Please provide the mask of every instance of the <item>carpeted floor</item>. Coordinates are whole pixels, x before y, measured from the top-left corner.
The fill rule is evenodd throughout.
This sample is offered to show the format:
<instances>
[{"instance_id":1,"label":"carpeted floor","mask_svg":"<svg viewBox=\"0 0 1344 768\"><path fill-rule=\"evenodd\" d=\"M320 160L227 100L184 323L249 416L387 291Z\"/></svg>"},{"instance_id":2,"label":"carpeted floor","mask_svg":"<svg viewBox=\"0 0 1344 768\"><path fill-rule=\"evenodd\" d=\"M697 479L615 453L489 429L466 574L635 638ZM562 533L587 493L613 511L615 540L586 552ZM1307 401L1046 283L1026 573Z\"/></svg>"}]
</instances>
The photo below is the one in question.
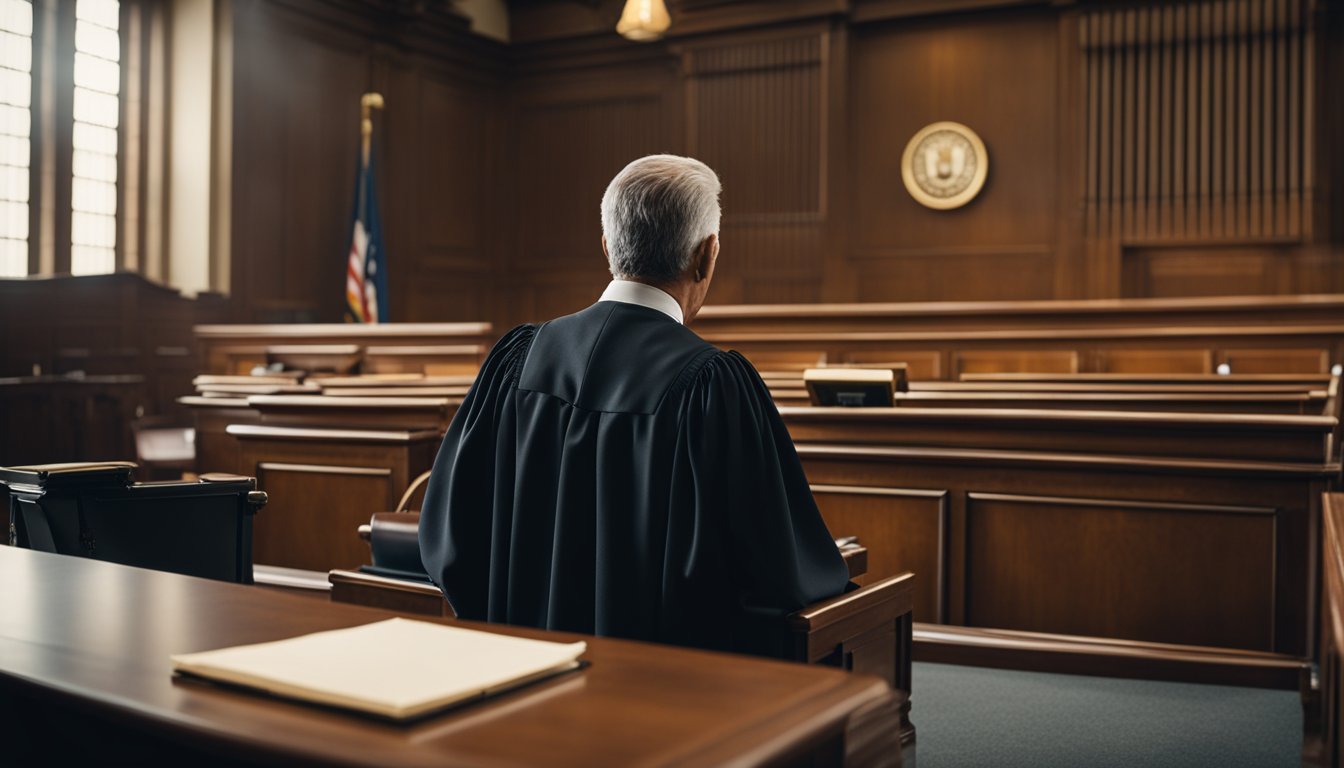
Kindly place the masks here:
<instances>
[{"instance_id":1,"label":"carpeted floor","mask_svg":"<svg viewBox=\"0 0 1344 768\"><path fill-rule=\"evenodd\" d=\"M1302 712L1297 692L1035 673L916 662L913 672L912 719L917 728L916 768L972 768L977 766L1099 768L1118 766L1261 768L1300 766Z\"/></svg>"}]
</instances>

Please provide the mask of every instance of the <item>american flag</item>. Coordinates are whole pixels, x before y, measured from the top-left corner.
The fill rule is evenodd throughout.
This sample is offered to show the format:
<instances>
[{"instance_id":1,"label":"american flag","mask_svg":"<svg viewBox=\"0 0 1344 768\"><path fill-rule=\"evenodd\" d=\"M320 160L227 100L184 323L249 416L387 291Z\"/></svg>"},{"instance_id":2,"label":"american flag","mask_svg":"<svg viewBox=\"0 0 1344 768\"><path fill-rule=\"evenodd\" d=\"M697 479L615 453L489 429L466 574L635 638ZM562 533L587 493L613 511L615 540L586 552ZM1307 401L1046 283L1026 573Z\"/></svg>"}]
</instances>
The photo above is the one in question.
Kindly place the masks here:
<instances>
[{"instance_id":1,"label":"american flag","mask_svg":"<svg viewBox=\"0 0 1344 768\"><path fill-rule=\"evenodd\" d=\"M370 152L367 162L361 154L356 190L351 242L347 263L346 296L348 318L353 322L371 323L388 322L388 314L386 262L383 252L381 228L376 200L372 156Z\"/></svg>"}]
</instances>

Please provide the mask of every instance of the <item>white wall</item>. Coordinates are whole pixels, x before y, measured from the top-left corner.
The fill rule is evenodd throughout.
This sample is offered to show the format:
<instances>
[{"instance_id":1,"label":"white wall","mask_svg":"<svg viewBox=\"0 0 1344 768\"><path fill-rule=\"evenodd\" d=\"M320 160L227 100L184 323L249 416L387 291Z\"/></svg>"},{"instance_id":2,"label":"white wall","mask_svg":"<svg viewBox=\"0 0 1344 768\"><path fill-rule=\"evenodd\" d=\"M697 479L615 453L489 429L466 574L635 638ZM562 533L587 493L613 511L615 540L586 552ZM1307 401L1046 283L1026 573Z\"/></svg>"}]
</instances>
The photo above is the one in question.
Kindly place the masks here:
<instances>
[{"instance_id":1,"label":"white wall","mask_svg":"<svg viewBox=\"0 0 1344 768\"><path fill-rule=\"evenodd\" d=\"M212 150L214 122L214 99L215 3L205 0L174 0L171 11L169 152L168 165L168 216L167 281L189 295L211 289L210 261Z\"/></svg>"}]
</instances>

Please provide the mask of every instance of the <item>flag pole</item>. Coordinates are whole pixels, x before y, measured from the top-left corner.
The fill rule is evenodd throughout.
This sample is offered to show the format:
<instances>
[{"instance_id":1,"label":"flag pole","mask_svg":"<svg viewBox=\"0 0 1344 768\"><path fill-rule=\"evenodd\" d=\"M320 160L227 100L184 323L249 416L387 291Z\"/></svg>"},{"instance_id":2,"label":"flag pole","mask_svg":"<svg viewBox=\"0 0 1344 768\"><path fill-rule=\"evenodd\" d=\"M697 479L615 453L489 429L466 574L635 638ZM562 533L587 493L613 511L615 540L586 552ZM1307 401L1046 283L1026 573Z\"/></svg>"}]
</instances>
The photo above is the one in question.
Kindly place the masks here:
<instances>
[{"instance_id":1,"label":"flag pole","mask_svg":"<svg viewBox=\"0 0 1344 768\"><path fill-rule=\"evenodd\" d=\"M381 109L385 106L382 94L375 92L369 92L362 95L360 102L361 110L361 173L369 167L373 126L371 114L372 109ZM357 212L364 209L365 184L360 181L357 185Z\"/></svg>"},{"instance_id":2,"label":"flag pole","mask_svg":"<svg viewBox=\"0 0 1344 768\"><path fill-rule=\"evenodd\" d=\"M368 164L370 155L373 126L371 115L371 110L384 108L384 98L380 93L370 92L362 95L361 100L361 157L364 165Z\"/></svg>"}]
</instances>

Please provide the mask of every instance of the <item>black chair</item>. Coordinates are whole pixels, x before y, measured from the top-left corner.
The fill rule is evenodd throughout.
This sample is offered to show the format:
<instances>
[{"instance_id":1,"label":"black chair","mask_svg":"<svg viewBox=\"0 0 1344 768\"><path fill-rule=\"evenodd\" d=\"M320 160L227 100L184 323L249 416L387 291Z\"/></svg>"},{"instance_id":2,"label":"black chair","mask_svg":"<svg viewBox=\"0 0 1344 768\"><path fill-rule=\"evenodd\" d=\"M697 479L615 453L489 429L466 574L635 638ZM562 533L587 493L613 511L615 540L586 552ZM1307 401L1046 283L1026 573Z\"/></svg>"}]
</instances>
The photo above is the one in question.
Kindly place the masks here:
<instances>
[{"instance_id":1,"label":"black chair","mask_svg":"<svg viewBox=\"0 0 1344 768\"><path fill-rule=\"evenodd\" d=\"M254 478L231 475L205 475L195 481L135 483L131 477L136 465L125 461L99 464L72 464L0 468L0 481L8 490L11 545L43 551L240 583L252 583L252 518L266 502L266 494L257 490Z\"/></svg>"}]
</instances>

